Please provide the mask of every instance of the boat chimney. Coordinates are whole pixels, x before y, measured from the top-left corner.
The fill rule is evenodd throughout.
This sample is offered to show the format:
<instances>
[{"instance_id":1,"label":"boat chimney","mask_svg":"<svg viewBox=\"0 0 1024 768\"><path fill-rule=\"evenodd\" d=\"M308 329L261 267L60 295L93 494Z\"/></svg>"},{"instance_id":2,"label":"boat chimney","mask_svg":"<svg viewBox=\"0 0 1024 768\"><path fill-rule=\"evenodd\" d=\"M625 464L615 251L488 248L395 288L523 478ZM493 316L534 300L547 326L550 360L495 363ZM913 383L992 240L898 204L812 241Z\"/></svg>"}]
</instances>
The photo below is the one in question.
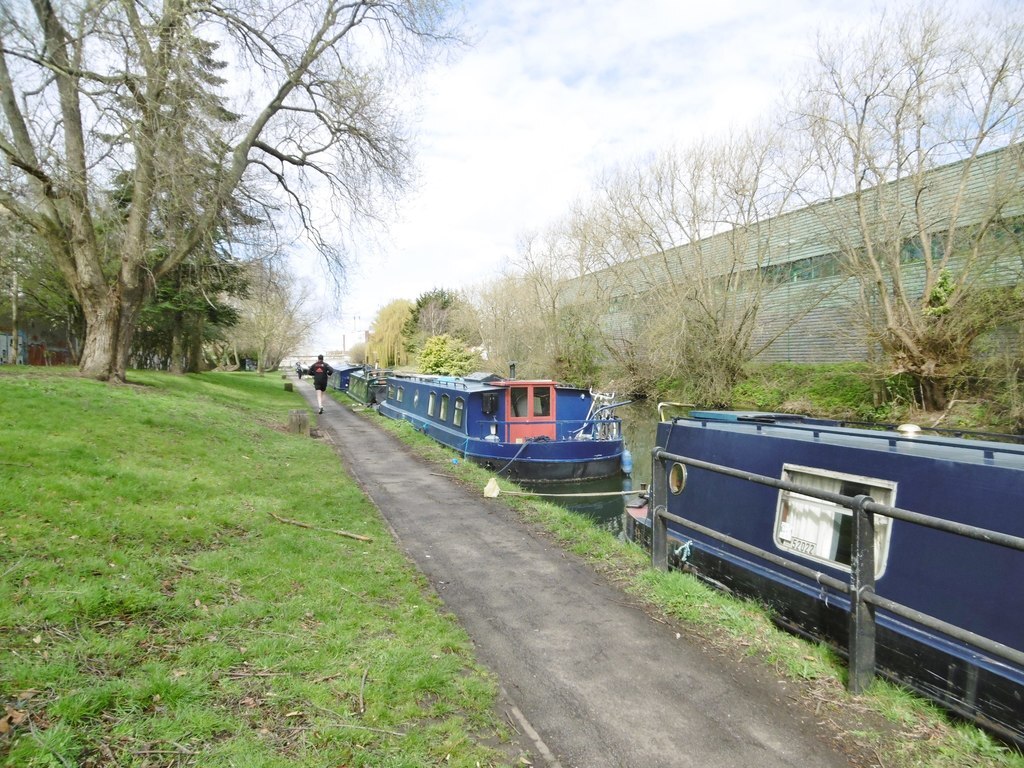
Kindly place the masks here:
<instances>
[{"instance_id":1,"label":"boat chimney","mask_svg":"<svg viewBox=\"0 0 1024 768\"><path fill-rule=\"evenodd\" d=\"M513 361L509 363L510 374L509 375L510 380L514 380L516 377L516 362Z\"/></svg>"}]
</instances>

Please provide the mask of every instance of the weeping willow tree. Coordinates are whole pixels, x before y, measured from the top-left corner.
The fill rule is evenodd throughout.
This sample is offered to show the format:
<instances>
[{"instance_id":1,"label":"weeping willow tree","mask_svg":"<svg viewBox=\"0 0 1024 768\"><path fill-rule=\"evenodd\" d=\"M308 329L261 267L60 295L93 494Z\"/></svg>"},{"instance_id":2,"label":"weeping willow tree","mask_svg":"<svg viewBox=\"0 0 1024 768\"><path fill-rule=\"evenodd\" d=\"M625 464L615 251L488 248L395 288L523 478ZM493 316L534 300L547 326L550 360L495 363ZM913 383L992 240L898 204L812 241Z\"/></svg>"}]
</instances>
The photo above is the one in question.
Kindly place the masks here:
<instances>
[{"instance_id":1,"label":"weeping willow tree","mask_svg":"<svg viewBox=\"0 0 1024 768\"><path fill-rule=\"evenodd\" d=\"M404 299L398 299L388 304L379 311L371 326L366 355L367 362L388 368L404 365L408 363L407 340L406 334L409 321L413 313L413 303Z\"/></svg>"}]
</instances>

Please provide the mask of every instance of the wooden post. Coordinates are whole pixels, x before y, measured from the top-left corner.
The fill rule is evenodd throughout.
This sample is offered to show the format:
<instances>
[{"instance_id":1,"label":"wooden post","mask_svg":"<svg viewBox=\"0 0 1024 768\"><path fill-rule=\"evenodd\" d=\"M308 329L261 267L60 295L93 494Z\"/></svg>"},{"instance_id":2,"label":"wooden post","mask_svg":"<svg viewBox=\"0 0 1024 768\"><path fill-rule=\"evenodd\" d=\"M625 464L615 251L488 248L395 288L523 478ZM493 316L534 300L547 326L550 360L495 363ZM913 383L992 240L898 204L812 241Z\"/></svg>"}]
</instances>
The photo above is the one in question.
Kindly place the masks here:
<instances>
[{"instance_id":1,"label":"wooden post","mask_svg":"<svg viewBox=\"0 0 1024 768\"><path fill-rule=\"evenodd\" d=\"M288 432L309 436L310 432L309 415L308 411L304 409L295 409L290 411Z\"/></svg>"}]
</instances>

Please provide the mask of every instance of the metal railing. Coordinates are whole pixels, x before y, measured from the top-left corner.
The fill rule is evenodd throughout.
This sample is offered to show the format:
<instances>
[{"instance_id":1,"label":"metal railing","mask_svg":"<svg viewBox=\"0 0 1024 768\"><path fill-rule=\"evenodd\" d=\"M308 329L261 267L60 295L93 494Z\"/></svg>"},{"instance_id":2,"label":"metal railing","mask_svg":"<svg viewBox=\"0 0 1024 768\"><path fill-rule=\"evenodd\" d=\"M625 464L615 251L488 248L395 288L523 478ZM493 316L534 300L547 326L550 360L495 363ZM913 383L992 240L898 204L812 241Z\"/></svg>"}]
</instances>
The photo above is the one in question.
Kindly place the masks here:
<instances>
[{"instance_id":1,"label":"metal railing","mask_svg":"<svg viewBox=\"0 0 1024 768\"><path fill-rule=\"evenodd\" d=\"M875 590L875 516L879 515L1024 552L1024 538L1000 532L962 524L880 503L865 495L848 496L725 466L669 453L660 447L652 449L652 478L649 514L652 526L652 565L663 571L669 568L668 523L673 522L809 579L849 596L849 690L854 693L863 692L873 680L875 673L876 608L880 608L1024 668L1024 652L1005 645L878 595ZM688 519L669 513L667 509L669 462L702 469L743 480L824 500L851 510L853 521L853 536L850 580L845 581L721 533Z\"/></svg>"},{"instance_id":2,"label":"metal railing","mask_svg":"<svg viewBox=\"0 0 1024 768\"><path fill-rule=\"evenodd\" d=\"M522 427L555 426L555 441L580 440L584 433L589 437L582 439L607 440L616 440L621 438L621 421L616 417L600 419L546 420L515 421L491 419L480 419L476 421L478 432L474 437L486 435L492 424L495 426L495 434L501 442L510 442L510 427Z\"/></svg>"}]
</instances>

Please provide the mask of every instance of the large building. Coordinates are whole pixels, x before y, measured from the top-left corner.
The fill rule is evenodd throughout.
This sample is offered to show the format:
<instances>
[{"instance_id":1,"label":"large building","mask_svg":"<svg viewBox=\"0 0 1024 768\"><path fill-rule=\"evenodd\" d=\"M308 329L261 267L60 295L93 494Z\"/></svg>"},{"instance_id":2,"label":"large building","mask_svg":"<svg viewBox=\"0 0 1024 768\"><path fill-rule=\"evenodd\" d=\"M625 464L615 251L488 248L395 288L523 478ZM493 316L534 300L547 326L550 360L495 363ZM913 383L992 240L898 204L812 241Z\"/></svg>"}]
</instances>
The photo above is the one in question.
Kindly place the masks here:
<instances>
[{"instance_id":1,"label":"large building","mask_svg":"<svg viewBox=\"0 0 1024 768\"><path fill-rule=\"evenodd\" d=\"M575 297L600 283L608 312L603 325L610 336L630 337L639 298L655 294L660 283L682 286L697 281L728 283L735 304L757 304L757 318L750 343L758 361L814 363L864 361L877 351L867 327L879 299L863 286L886 283L888 295L894 293L890 270L898 270L900 290L917 304L905 311L920 310L926 275L944 267L952 276L969 275L968 285L1020 283L1024 268L1024 147L1018 144L915 174L909 173L895 181L814 204L604 270L575 281ZM880 267L877 274L867 273L871 264Z\"/></svg>"}]
</instances>

